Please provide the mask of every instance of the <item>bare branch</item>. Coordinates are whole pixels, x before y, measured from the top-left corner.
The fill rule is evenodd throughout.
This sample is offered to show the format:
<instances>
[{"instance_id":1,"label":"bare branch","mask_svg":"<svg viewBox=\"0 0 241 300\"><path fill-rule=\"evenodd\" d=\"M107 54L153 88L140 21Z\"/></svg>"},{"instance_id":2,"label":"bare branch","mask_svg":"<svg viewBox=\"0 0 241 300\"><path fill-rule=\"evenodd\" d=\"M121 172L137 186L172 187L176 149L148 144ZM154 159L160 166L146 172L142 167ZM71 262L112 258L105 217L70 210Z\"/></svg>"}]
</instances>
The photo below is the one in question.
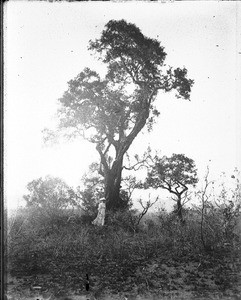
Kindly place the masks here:
<instances>
[{"instance_id":1,"label":"bare branch","mask_svg":"<svg viewBox=\"0 0 241 300\"><path fill-rule=\"evenodd\" d=\"M152 203L150 199L150 193L149 195L149 199L146 204L146 205L143 204L142 199L138 199L140 200L138 201L141 205L143 209L141 213L139 215L137 219L136 227L137 226L138 226L141 220L151 207L159 200L159 196L157 196L155 200Z\"/></svg>"}]
</instances>

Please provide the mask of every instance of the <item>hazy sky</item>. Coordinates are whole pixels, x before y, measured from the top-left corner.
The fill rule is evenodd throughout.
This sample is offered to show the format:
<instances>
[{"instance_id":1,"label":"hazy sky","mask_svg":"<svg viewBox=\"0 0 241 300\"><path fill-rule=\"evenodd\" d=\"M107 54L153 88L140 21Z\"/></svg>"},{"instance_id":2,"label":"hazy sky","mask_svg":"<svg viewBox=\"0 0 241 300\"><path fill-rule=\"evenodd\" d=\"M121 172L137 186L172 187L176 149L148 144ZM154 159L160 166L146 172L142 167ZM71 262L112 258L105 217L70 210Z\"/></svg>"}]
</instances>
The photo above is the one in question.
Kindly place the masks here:
<instances>
[{"instance_id":1,"label":"hazy sky","mask_svg":"<svg viewBox=\"0 0 241 300\"><path fill-rule=\"evenodd\" d=\"M210 165L212 176L217 177L223 171L231 174L235 167L241 168L241 101L240 97L241 43L241 3L232 1L224 2L207 1L163 3L143 2L80 2L64 3L11 1L4 4L4 46L5 84L4 112L5 138L5 194L10 206L14 206L24 193L26 184L33 179L49 174L63 178L68 184L76 186L90 163L98 157L93 147L81 140L48 148L44 146L41 132L45 127L52 126L57 108L57 100L67 88L67 82L72 79L86 66L104 72L100 64L87 49L88 41L99 37L106 23L111 19L124 19L137 25L146 36L159 39L167 54L167 63L174 67L186 67L190 78L194 79L195 83L191 95L191 102L175 98L173 94L159 94L156 104L161 113L152 133L148 134L145 129L133 144L131 152L143 150L149 145L154 149L159 149L164 156L174 153L183 153L195 160L201 178L207 165Z\"/></svg>"}]
</instances>

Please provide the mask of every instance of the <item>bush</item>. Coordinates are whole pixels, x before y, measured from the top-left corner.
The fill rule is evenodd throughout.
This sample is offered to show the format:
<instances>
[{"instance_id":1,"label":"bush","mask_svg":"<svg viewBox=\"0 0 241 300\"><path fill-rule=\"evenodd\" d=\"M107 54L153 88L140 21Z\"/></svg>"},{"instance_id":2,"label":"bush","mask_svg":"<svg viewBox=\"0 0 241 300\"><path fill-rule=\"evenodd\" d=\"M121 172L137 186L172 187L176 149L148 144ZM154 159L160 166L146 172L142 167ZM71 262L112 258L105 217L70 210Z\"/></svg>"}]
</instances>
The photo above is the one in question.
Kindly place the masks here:
<instances>
[{"instance_id":1,"label":"bush","mask_svg":"<svg viewBox=\"0 0 241 300\"><path fill-rule=\"evenodd\" d=\"M117 229L122 229L125 231L131 232L135 232L139 229L138 228L136 221L136 211L132 210L119 210L121 211L113 212L107 212L106 215L106 223L107 225Z\"/></svg>"},{"instance_id":2,"label":"bush","mask_svg":"<svg viewBox=\"0 0 241 300\"><path fill-rule=\"evenodd\" d=\"M87 213L83 212L82 214L74 219L74 223L76 224L83 225L91 225L91 224L94 219L96 217Z\"/></svg>"},{"instance_id":3,"label":"bush","mask_svg":"<svg viewBox=\"0 0 241 300\"><path fill-rule=\"evenodd\" d=\"M198 276L203 276L207 285L211 282L210 275L219 280L226 276L225 286L229 286L235 279L233 269L229 268L230 261L234 266L240 242L235 233L229 236L230 249L228 251L218 245L228 240L225 236L225 231L221 225L225 217L223 210L211 209L206 214L205 225L204 229L206 241L213 240L214 248L211 253L204 250L200 234L200 210L192 208L186 211L185 224L180 223L174 214L163 210L156 214L146 214L140 224L136 227L136 211L121 211L114 213L107 212L105 226L99 227L88 225L93 218L79 210L70 211L66 210L52 218L37 209L30 208L19 211L14 219L7 219L11 224L8 242L8 267L12 274L20 276L29 275L28 284L33 284L37 274L48 274L52 280L46 283L46 287L59 286L64 292L71 287L72 290L80 289L84 292L85 286L80 287L80 282L84 282L86 273L90 274L92 291L103 291L108 288L111 292L142 292L146 289L160 289L160 281L164 292L167 288L175 288L183 280L194 280L201 291L201 280ZM215 238L213 231L217 233ZM235 244L233 239L237 239ZM205 272L209 272L207 276Z\"/></svg>"}]
</instances>

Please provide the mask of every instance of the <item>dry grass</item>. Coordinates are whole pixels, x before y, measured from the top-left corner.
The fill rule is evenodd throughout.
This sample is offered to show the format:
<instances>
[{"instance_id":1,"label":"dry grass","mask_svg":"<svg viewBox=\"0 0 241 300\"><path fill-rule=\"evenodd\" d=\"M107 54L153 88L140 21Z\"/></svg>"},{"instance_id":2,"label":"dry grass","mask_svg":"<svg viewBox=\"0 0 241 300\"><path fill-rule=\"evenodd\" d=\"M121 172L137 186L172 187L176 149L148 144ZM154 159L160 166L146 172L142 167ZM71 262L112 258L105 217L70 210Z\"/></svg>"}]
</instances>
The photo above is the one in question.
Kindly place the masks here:
<instances>
[{"instance_id":1,"label":"dry grass","mask_svg":"<svg viewBox=\"0 0 241 300\"><path fill-rule=\"evenodd\" d=\"M227 244L220 233L211 252L204 251L200 238L198 221L189 219L185 226L180 226L171 216L163 215L155 222L148 222L136 232L132 232L125 223L125 229L114 224L100 228L84 225L79 222L69 224L65 222L56 226L49 227L43 218L35 220L32 215L26 222L21 223L24 218L20 216L16 219L8 233L8 249L6 253L8 277L7 291L8 299L17 300L37 299L33 286L40 286L42 294L38 295L39 299L65 299L67 294L69 300L86 299L85 280L86 272L90 278L90 292L88 296L94 299L141 299L175 299L240 299L241 291L240 272L241 268L240 247L240 241L236 234ZM208 236L208 230L204 233ZM213 224L213 229L217 225Z\"/></svg>"}]
</instances>

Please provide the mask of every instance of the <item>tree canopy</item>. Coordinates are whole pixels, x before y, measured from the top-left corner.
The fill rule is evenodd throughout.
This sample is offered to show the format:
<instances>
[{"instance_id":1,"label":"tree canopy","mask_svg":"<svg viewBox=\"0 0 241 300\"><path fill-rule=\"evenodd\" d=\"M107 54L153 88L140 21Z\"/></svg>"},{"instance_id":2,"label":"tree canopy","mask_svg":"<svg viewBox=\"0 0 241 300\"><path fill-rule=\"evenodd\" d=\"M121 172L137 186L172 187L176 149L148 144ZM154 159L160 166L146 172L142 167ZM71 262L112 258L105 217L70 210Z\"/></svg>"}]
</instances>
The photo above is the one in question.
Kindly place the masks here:
<instances>
[{"instance_id":1,"label":"tree canopy","mask_svg":"<svg viewBox=\"0 0 241 300\"><path fill-rule=\"evenodd\" d=\"M175 69L164 64L166 54L159 41L145 36L136 25L123 21L110 20L106 25L99 39L89 42L89 50L97 54L100 60L108 69L103 79L96 71L86 68L73 79L68 82L68 89L59 100L60 106L58 111L59 123L57 133L63 132L70 137L82 136L95 145L100 157L100 164L99 173L104 177L105 189L105 196L107 200L107 209L116 209L121 206L120 187L124 156L135 138L146 124L151 131L155 118L159 115L159 111L155 108L154 102L160 89L167 92L175 89L177 97L190 100L190 92L194 81L187 78L187 70L179 68ZM55 133L49 131L49 137L53 137Z\"/></svg>"},{"instance_id":2,"label":"tree canopy","mask_svg":"<svg viewBox=\"0 0 241 300\"><path fill-rule=\"evenodd\" d=\"M185 156L184 154L174 154L170 157L164 156L160 158L156 156L151 170L148 172L148 176L146 181L146 185L155 188L161 188L166 189L170 192L182 192L182 190L186 190L188 185L194 186L198 182L196 166L194 160Z\"/></svg>"}]
</instances>

